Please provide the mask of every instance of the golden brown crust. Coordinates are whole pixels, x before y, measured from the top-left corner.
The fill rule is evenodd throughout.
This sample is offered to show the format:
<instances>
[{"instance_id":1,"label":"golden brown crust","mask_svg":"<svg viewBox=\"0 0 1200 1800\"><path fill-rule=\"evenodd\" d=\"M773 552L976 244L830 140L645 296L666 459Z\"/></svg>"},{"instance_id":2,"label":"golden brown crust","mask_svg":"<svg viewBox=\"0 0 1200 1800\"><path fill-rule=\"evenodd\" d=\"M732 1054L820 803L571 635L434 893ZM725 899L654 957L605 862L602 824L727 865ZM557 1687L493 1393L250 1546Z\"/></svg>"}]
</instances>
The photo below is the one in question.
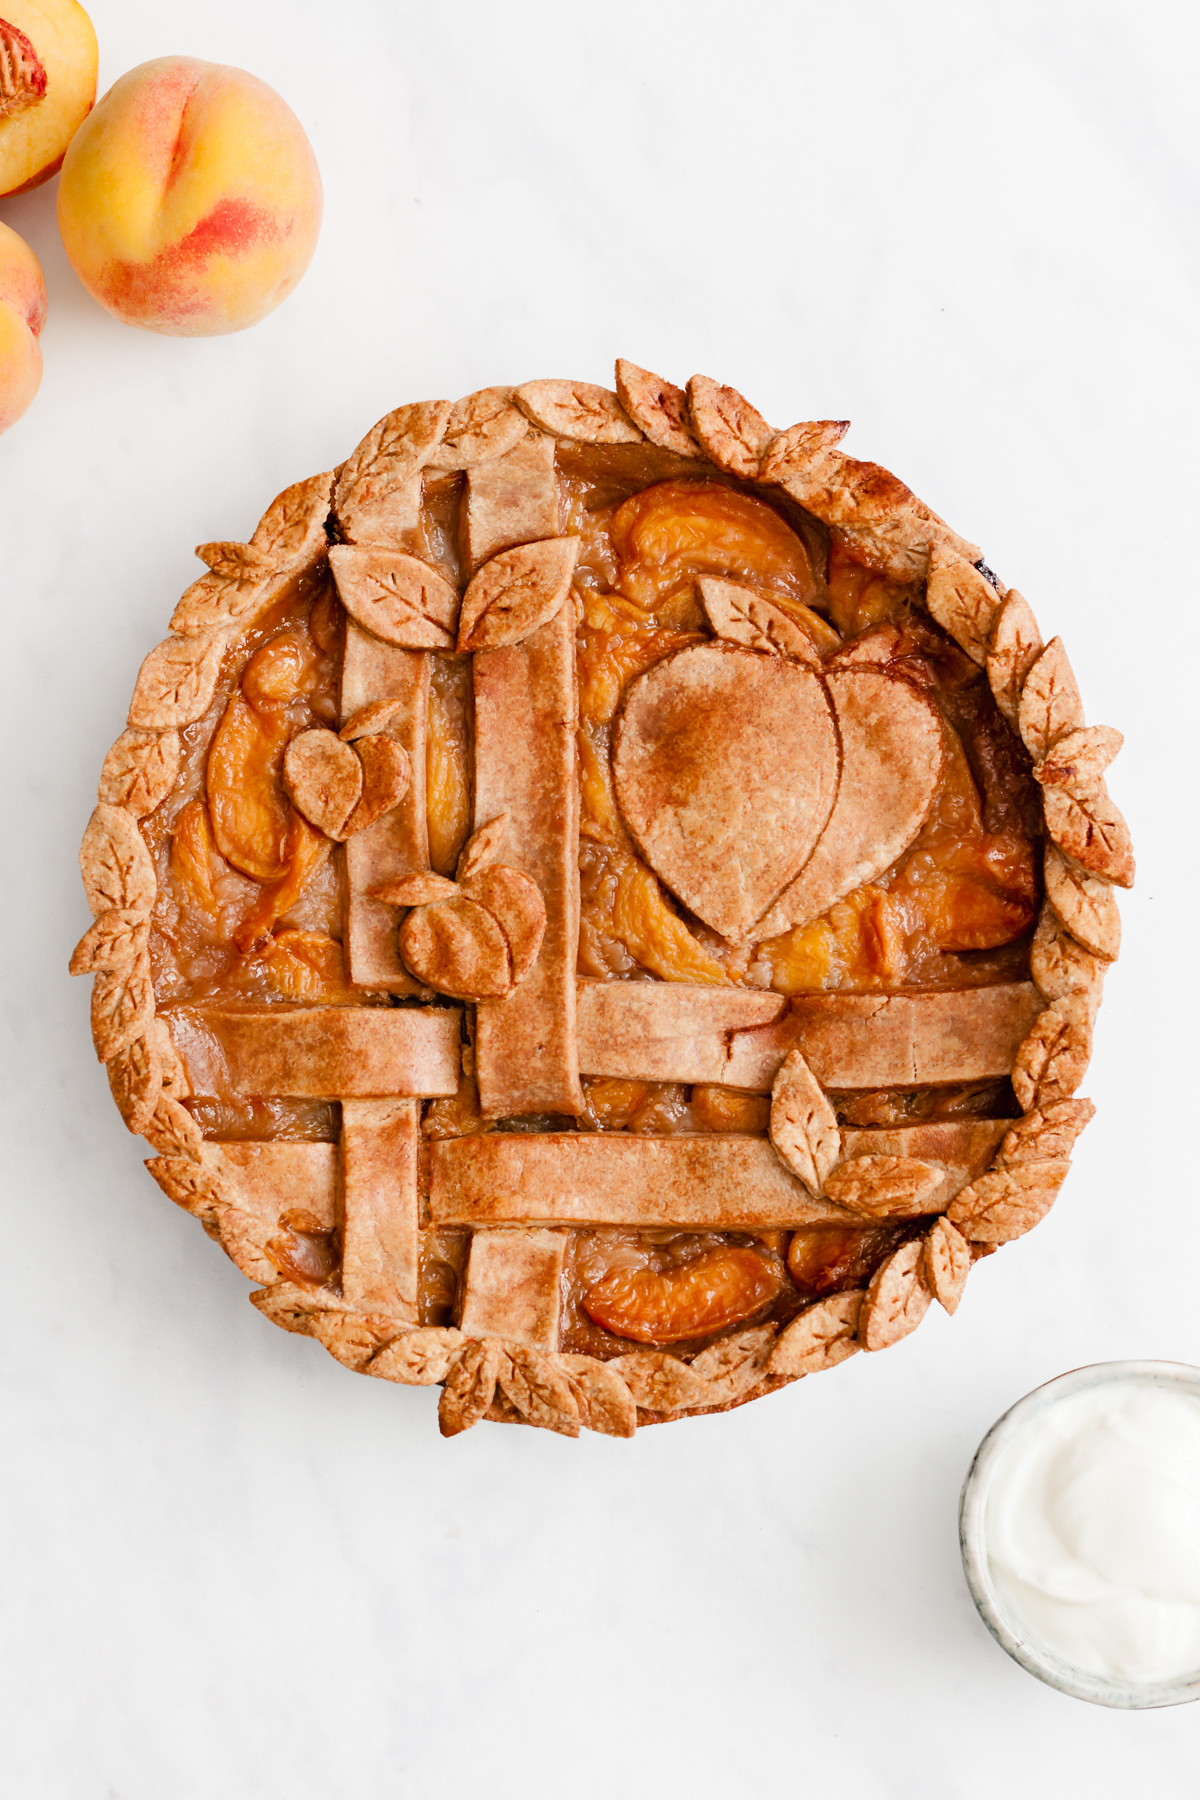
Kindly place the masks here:
<instances>
[{"instance_id":1,"label":"golden brown crust","mask_svg":"<svg viewBox=\"0 0 1200 1800\"><path fill-rule=\"evenodd\" d=\"M451 407L442 438L429 457L426 467L442 471L464 470L503 454L514 447L529 431L528 421L512 400L512 388L491 386L466 396Z\"/></svg>"},{"instance_id":2,"label":"golden brown crust","mask_svg":"<svg viewBox=\"0 0 1200 1800\"><path fill-rule=\"evenodd\" d=\"M1042 653L1042 634L1025 598L1011 586L991 628L991 642L988 646L988 683L997 704L1011 726L1015 727L1025 677Z\"/></svg>"},{"instance_id":3,"label":"golden brown crust","mask_svg":"<svg viewBox=\"0 0 1200 1800\"><path fill-rule=\"evenodd\" d=\"M607 1366L623 1380L639 1411L668 1414L702 1404L705 1397L704 1385L687 1365L664 1351L644 1350L629 1353L613 1359Z\"/></svg>"},{"instance_id":4,"label":"golden brown crust","mask_svg":"<svg viewBox=\"0 0 1200 1800\"><path fill-rule=\"evenodd\" d=\"M1001 599L989 581L968 561L943 562L936 555L926 590L926 608L932 616L976 663L983 667L987 660L992 631L1002 607Z\"/></svg>"},{"instance_id":5,"label":"golden brown crust","mask_svg":"<svg viewBox=\"0 0 1200 1800\"><path fill-rule=\"evenodd\" d=\"M199 1127L188 1110L169 1096L160 1094L152 1113L140 1130L152 1148L164 1156L200 1161L204 1141Z\"/></svg>"},{"instance_id":6,"label":"golden brown crust","mask_svg":"<svg viewBox=\"0 0 1200 1800\"><path fill-rule=\"evenodd\" d=\"M712 1408L733 1402L760 1384L766 1373L776 1342L776 1327L769 1323L743 1330L712 1345L698 1354L689 1366L693 1375L703 1383L707 1408Z\"/></svg>"},{"instance_id":7,"label":"golden brown crust","mask_svg":"<svg viewBox=\"0 0 1200 1800\"><path fill-rule=\"evenodd\" d=\"M687 399L692 430L710 460L725 472L746 480L757 479L764 454L776 435L775 431L748 401L732 387L722 386L704 375L694 375L687 385Z\"/></svg>"},{"instance_id":8,"label":"golden brown crust","mask_svg":"<svg viewBox=\"0 0 1200 1800\"><path fill-rule=\"evenodd\" d=\"M1050 904L1045 903L1030 948L1031 972L1039 990L1047 1000L1053 1001L1077 995L1093 1015L1099 1005L1107 962L1084 948L1066 929Z\"/></svg>"},{"instance_id":9,"label":"golden brown crust","mask_svg":"<svg viewBox=\"0 0 1200 1800\"><path fill-rule=\"evenodd\" d=\"M367 703L359 708L343 724L338 734L344 742L354 742L362 738L375 735L388 729L394 721L399 728L402 722L405 701L401 696L392 696Z\"/></svg>"},{"instance_id":10,"label":"golden brown crust","mask_svg":"<svg viewBox=\"0 0 1200 1800\"><path fill-rule=\"evenodd\" d=\"M371 545L365 546L333 546L328 556L341 602L352 619L381 641L411 649L450 649L454 645L459 609L459 593L436 568L400 550Z\"/></svg>"},{"instance_id":11,"label":"golden brown crust","mask_svg":"<svg viewBox=\"0 0 1200 1800\"><path fill-rule=\"evenodd\" d=\"M700 457L703 453L690 426L686 392L631 362L617 358L615 374L617 392L625 411L649 441L660 448L688 458Z\"/></svg>"},{"instance_id":12,"label":"golden brown crust","mask_svg":"<svg viewBox=\"0 0 1200 1800\"><path fill-rule=\"evenodd\" d=\"M1010 588L994 621L986 664L989 683L998 706L1011 726L1017 727L1020 696L1028 672L1042 652L1043 642L1033 614L1023 596Z\"/></svg>"},{"instance_id":13,"label":"golden brown crust","mask_svg":"<svg viewBox=\"0 0 1200 1800\"><path fill-rule=\"evenodd\" d=\"M151 731L129 728L122 733L105 758L98 790L98 801L125 809L138 820L152 813L173 788L179 773L181 757L181 741L176 731Z\"/></svg>"},{"instance_id":14,"label":"golden brown crust","mask_svg":"<svg viewBox=\"0 0 1200 1800\"><path fill-rule=\"evenodd\" d=\"M495 1133L432 1144L429 1205L434 1222L443 1226L542 1225L640 1226L644 1229L713 1230L790 1229L800 1225L853 1222L844 1208L816 1199L787 1171L766 1139L728 1135L656 1137L608 1133Z\"/></svg>"},{"instance_id":15,"label":"golden brown crust","mask_svg":"<svg viewBox=\"0 0 1200 1800\"><path fill-rule=\"evenodd\" d=\"M1082 870L1070 861L1057 846L1049 844L1045 852L1044 869L1047 900L1064 929L1095 956L1106 962L1115 961L1120 949L1120 917L1111 886L1105 879Z\"/></svg>"},{"instance_id":16,"label":"golden brown crust","mask_svg":"<svg viewBox=\"0 0 1200 1800\"><path fill-rule=\"evenodd\" d=\"M834 1111L799 1050L787 1055L773 1084L769 1124L770 1141L789 1170L800 1179L815 1197L824 1193L826 1181L841 1153L841 1140Z\"/></svg>"},{"instance_id":17,"label":"golden brown crust","mask_svg":"<svg viewBox=\"0 0 1200 1800\"><path fill-rule=\"evenodd\" d=\"M1043 1011L1018 1050L1012 1072L1012 1084L1018 1102L1025 1111L1073 1096L1085 1075L1091 1054L1091 1014L1085 1003L1075 997L1057 1001Z\"/></svg>"},{"instance_id":18,"label":"golden brown crust","mask_svg":"<svg viewBox=\"0 0 1200 1800\"><path fill-rule=\"evenodd\" d=\"M835 447L843 431L839 421L803 424L779 435L764 457L759 478L776 484L828 526L855 559L896 581L907 582L927 579L935 555L946 562L964 561L973 564L980 560L980 548L959 537L890 472L880 466L846 457Z\"/></svg>"},{"instance_id":19,"label":"golden brown crust","mask_svg":"<svg viewBox=\"0 0 1200 1800\"><path fill-rule=\"evenodd\" d=\"M452 1010L327 1007L289 1010L210 1012L207 1017L227 1054L230 1084L235 1092L305 1098L364 1098L453 1095L459 1082L460 1014Z\"/></svg>"},{"instance_id":20,"label":"golden brown crust","mask_svg":"<svg viewBox=\"0 0 1200 1800\"><path fill-rule=\"evenodd\" d=\"M934 1296L925 1276L923 1241L917 1238L904 1244L883 1263L872 1278L864 1297L859 1321L858 1336L863 1348L870 1352L890 1347L917 1328Z\"/></svg>"},{"instance_id":21,"label":"golden brown crust","mask_svg":"<svg viewBox=\"0 0 1200 1800\"><path fill-rule=\"evenodd\" d=\"M854 1291L832 1295L808 1307L780 1334L766 1367L771 1375L791 1378L816 1373L835 1366L857 1352L863 1346L855 1340L864 1300L864 1292Z\"/></svg>"},{"instance_id":22,"label":"golden brown crust","mask_svg":"<svg viewBox=\"0 0 1200 1800\"><path fill-rule=\"evenodd\" d=\"M409 523L408 485L428 461L444 432L450 411L450 402L419 402L395 409L374 426L340 470L333 491L333 508L343 540L352 544L393 544Z\"/></svg>"},{"instance_id":23,"label":"golden brown crust","mask_svg":"<svg viewBox=\"0 0 1200 1800\"><path fill-rule=\"evenodd\" d=\"M150 1031L135 1039L108 1061L106 1069L113 1098L129 1130L136 1135L141 1135L153 1116L162 1091L162 1065L155 1036Z\"/></svg>"},{"instance_id":24,"label":"golden brown crust","mask_svg":"<svg viewBox=\"0 0 1200 1800\"><path fill-rule=\"evenodd\" d=\"M635 1079L744 1085L729 1077L733 1034L772 1024L785 1012L786 1002L778 995L731 987L706 987L684 983L614 983L586 981L578 983L578 1039L580 1070L586 1074ZM775 1075L774 1069L762 1089L768 1092Z\"/></svg>"},{"instance_id":25,"label":"golden brown crust","mask_svg":"<svg viewBox=\"0 0 1200 1800\"><path fill-rule=\"evenodd\" d=\"M94 981L91 1003L91 1026L97 1058L105 1064L149 1029L156 1011L149 955L142 951L129 966L98 971Z\"/></svg>"},{"instance_id":26,"label":"golden brown crust","mask_svg":"<svg viewBox=\"0 0 1200 1800\"><path fill-rule=\"evenodd\" d=\"M1135 875L1135 864L1130 833L1126 822L1100 782L1093 790L1075 794L1057 786L1046 787L1043 796L1046 829L1063 853L1084 869L1124 888L1132 887Z\"/></svg>"},{"instance_id":27,"label":"golden brown crust","mask_svg":"<svg viewBox=\"0 0 1200 1800\"><path fill-rule=\"evenodd\" d=\"M1094 1116L1095 1108L1090 1101L1067 1098L1047 1102L1028 1112L1007 1131L995 1158L996 1167L1013 1167L1031 1161L1068 1160L1078 1136Z\"/></svg>"},{"instance_id":28,"label":"golden brown crust","mask_svg":"<svg viewBox=\"0 0 1200 1800\"><path fill-rule=\"evenodd\" d=\"M419 981L450 997L476 1001L505 995L513 988L511 962L504 933L490 912L460 891L451 897L413 908L400 927L400 947L405 963Z\"/></svg>"},{"instance_id":29,"label":"golden brown crust","mask_svg":"<svg viewBox=\"0 0 1200 1800\"><path fill-rule=\"evenodd\" d=\"M642 434L626 413L617 394L591 383L555 379L529 382L517 388L513 396L515 402L535 425L559 438L594 444L634 443L641 440Z\"/></svg>"},{"instance_id":30,"label":"golden brown crust","mask_svg":"<svg viewBox=\"0 0 1200 1800\"><path fill-rule=\"evenodd\" d=\"M567 598L580 545L577 537L546 539L498 553L478 570L465 590L459 622L457 649L460 654L499 648L521 643L555 617Z\"/></svg>"},{"instance_id":31,"label":"golden brown crust","mask_svg":"<svg viewBox=\"0 0 1200 1800\"><path fill-rule=\"evenodd\" d=\"M970 1245L948 1218L941 1218L934 1225L925 1241L922 1275L933 1295L948 1314L952 1314L959 1304L971 1266Z\"/></svg>"},{"instance_id":32,"label":"golden brown crust","mask_svg":"<svg viewBox=\"0 0 1200 1800\"><path fill-rule=\"evenodd\" d=\"M421 872L384 883L371 890L371 896L390 906L406 908L424 906L440 900L454 898L459 892L457 882L431 872Z\"/></svg>"},{"instance_id":33,"label":"golden brown crust","mask_svg":"<svg viewBox=\"0 0 1200 1800\"><path fill-rule=\"evenodd\" d=\"M577 694L575 679L575 625L573 609L564 607L522 643L480 653L474 658L476 828L508 813L512 841L521 845L521 869L538 887L546 909L546 925L537 959L528 976L504 998L482 1002L476 1011L476 1069L484 1115L502 1117L532 1112L577 1113L582 1110L575 1025L575 984L579 925L578 806L575 741Z\"/></svg>"},{"instance_id":34,"label":"golden brown crust","mask_svg":"<svg viewBox=\"0 0 1200 1800\"><path fill-rule=\"evenodd\" d=\"M1063 788L1074 794L1086 794L1094 790L1123 744L1123 734L1110 727L1099 726L1069 731L1057 740L1045 758L1035 763L1032 773L1043 787Z\"/></svg>"},{"instance_id":35,"label":"golden brown crust","mask_svg":"<svg viewBox=\"0 0 1200 1800\"><path fill-rule=\"evenodd\" d=\"M465 1347L466 1339L456 1327L427 1327L398 1335L372 1358L365 1371L374 1376L408 1385L427 1385L443 1381Z\"/></svg>"},{"instance_id":36,"label":"golden brown crust","mask_svg":"<svg viewBox=\"0 0 1200 1800\"><path fill-rule=\"evenodd\" d=\"M419 1243L419 1209L418 1164L420 1104L414 1099L344 1100L342 1107L342 1293L347 1306L360 1313L381 1313L392 1319L416 1322Z\"/></svg>"},{"instance_id":37,"label":"golden brown crust","mask_svg":"<svg viewBox=\"0 0 1200 1800\"><path fill-rule=\"evenodd\" d=\"M792 657L814 668L820 667L821 657L813 640L803 628L774 602L742 584L710 577L702 577L697 582L697 590L713 631L723 640L766 653Z\"/></svg>"},{"instance_id":38,"label":"golden brown crust","mask_svg":"<svg viewBox=\"0 0 1200 1800\"><path fill-rule=\"evenodd\" d=\"M1069 1163L1063 1160L1048 1159L996 1170L986 1174L959 1195L948 1210L947 1217L970 1243L1002 1244L1022 1235L1039 1222L1052 1205L1069 1169Z\"/></svg>"},{"instance_id":39,"label":"golden brown crust","mask_svg":"<svg viewBox=\"0 0 1200 1800\"><path fill-rule=\"evenodd\" d=\"M337 1221L337 1186L339 1172L335 1147L329 1143L277 1142L206 1143L202 1153L200 1175L195 1178L194 1191L219 1193L226 1203L257 1219L272 1235L277 1231L280 1214L295 1207L309 1213L322 1229L332 1229ZM172 1166L176 1181L180 1175L178 1164Z\"/></svg>"},{"instance_id":40,"label":"golden brown crust","mask_svg":"<svg viewBox=\"0 0 1200 1800\"><path fill-rule=\"evenodd\" d=\"M363 791L363 765L352 748L331 731L317 727L300 733L288 743L283 766L283 778L286 791L299 812L312 824L331 838L339 841Z\"/></svg>"},{"instance_id":41,"label":"golden brown crust","mask_svg":"<svg viewBox=\"0 0 1200 1800\"><path fill-rule=\"evenodd\" d=\"M809 858L829 819L837 784L837 740L825 688L812 671L784 659L708 644L681 650L630 683L613 745L613 772L621 814L649 864L694 913L727 938L742 938Z\"/></svg>"},{"instance_id":42,"label":"golden brown crust","mask_svg":"<svg viewBox=\"0 0 1200 1800\"><path fill-rule=\"evenodd\" d=\"M520 871L504 865L489 865L459 881L463 891L495 919L505 939L510 960L510 980L513 987L525 980L536 962L545 933L547 915L544 901L535 883Z\"/></svg>"},{"instance_id":43,"label":"golden brown crust","mask_svg":"<svg viewBox=\"0 0 1200 1800\"><path fill-rule=\"evenodd\" d=\"M407 874L429 868L429 847L426 805L426 750L431 658L426 654L384 644L353 623L347 627L341 694L343 716L352 718L370 704L383 701L396 705L388 724L389 735L405 752L411 778L397 805L351 836L345 852L348 898L345 940L350 981L356 987L402 995L420 990L399 957L396 908L371 897L376 889Z\"/></svg>"},{"instance_id":44,"label":"golden brown crust","mask_svg":"<svg viewBox=\"0 0 1200 1800\"><path fill-rule=\"evenodd\" d=\"M120 969L134 962L148 948L149 922L145 909L121 907L102 912L81 939L71 957L68 971L73 975L93 974L99 971Z\"/></svg>"},{"instance_id":45,"label":"golden brown crust","mask_svg":"<svg viewBox=\"0 0 1200 1800\"><path fill-rule=\"evenodd\" d=\"M1061 641L1058 637L1051 640L1030 666L1022 687L1018 709L1018 728L1028 751L1035 760L1045 759L1058 740L1084 726L1084 716L1081 695Z\"/></svg>"},{"instance_id":46,"label":"golden brown crust","mask_svg":"<svg viewBox=\"0 0 1200 1800\"><path fill-rule=\"evenodd\" d=\"M495 1337L533 1347L558 1349L561 1306L561 1277L567 1241L564 1233L536 1228L532 1230L482 1230L473 1234L464 1278L461 1326L466 1337Z\"/></svg>"},{"instance_id":47,"label":"golden brown crust","mask_svg":"<svg viewBox=\"0 0 1200 1800\"><path fill-rule=\"evenodd\" d=\"M840 775L832 813L807 863L753 930L756 938L769 938L819 916L851 890L865 884L891 865L918 833L937 787L944 757L942 728L931 702L914 688L877 668L848 668L829 675L825 685L834 705L841 750Z\"/></svg>"},{"instance_id":48,"label":"golden brown crust","mask_svg":"<svg viewBox=\"0 0 1200 1800\"><path fill-rule=\"evenodd\" d=\"M1007 1120L962 1119L895 1128L847 1129L842 1134L842 1150L847 1159L871 1157L914 1159L937 1169L940 1184L931 1191L925 1210L930 1213L943 1211L957 1193L991 1166L1006 1132Z\"/></svg>"},{"instance_id":49,"label":"golden brown crust","mask_svg":"<svg viewBox=\"0 0 1200 1800\"><path fill-rule=\"evenodd\" d=\"M301 575L321 564L327 548L326 522L330 511L333 472L325 472L292 485L277 496L260 520L249 545L201 545L196 553L206 560L205 552L212 552L215 565L186 590L170 619L170 630L181 637L197 637L246 627L280 598Z\"/></svg>"},{"instance_id":50,"label":"golden brown crust","mask_svg":"<svg viewBox=\"0 0 1200 1800\"><path fill-rule=\"evenodd\" d=\"M859 1154L842 1162L828 1174L825 1184L826 1198L848 1210L874 1218L912 1218L930 1212L943 1182L943 1169L917 1158L887 1155Z\"/></svg>"},{"instance_id":51,"label":"golden brown crust","mask_svg":"<svg viewBox=\"0 0 1200 1800\"><path fill-rule=\"evenodd\" d=\"M900 1087L993 1079L1009 1074L1018 1047L1043 1006L1033 983L1013 983L978 989L908 994L818 994L797 996L779 1023L738 1033L731 1045L724 1076L725 1084L758 1092L768 1091L787 1053L798 1047L823 1087L837 1089Z\"/></svg>"},{"instance_id":52,"label":"golden brown crust","mask_svg":"<svg viewBox=\"0 0 1200 1800\"><path fill-rule=\"evenodd\" d=\"M221 637L170 637L149 653L141 665L128 715L128 726L153 732L188 725L201 718L212 702L226 641Z\"/></svg>"},{"instance_id":53,"label":"golden brown crust","mask_svg":"<svg viewBox=\"0 0 1200 1800\"><path fill-rule=\"evenodd\" d=\"M470 1428L485 1416L494 1398L503 1348L492 1339L466 1345L461 1357L447 1374L439 1407L439 1428L443 1436L450 1437Z\"/></svg>"},{"instance_id":54,"label":"golden brown crust","mask_svg":"<svg viewBox=\"0 0 1200 1800\"><path fill-rule=\"evenodd\" d=\"M637 1424L637 1408L629 1388L620 1375L606 1364L591 1357L580 1355L563 1355L561 1361L575 1400L581 1423L588 1429L612 1436L629 1437L634 1435Z\"/></svg>"},{"instance_id":55,"label":"golden brown crust","mask_svg":"<svg viewBox=\"0 0 1200 1800\"><path fill-rule=\"evenodd\" d=\"M560 531L560 505L555 466L555 440L542 432L531 431L505 454L468 468L466 482L466 501L463 514L464 558L470 573L502 550L541 539L557 537Z\"/></svg>"},{"instance_id":56,"label":"golden brown crust","mask_svg":"<svg viewBox=\"0 0 1200 1800\"><path fill-rule=\"evenodd\" d=\"M343 838L349 838L370 827L398 806L410 789L412 776L411 765L407 750L390 736L379 732L354 740L354 750L362 770L362 788L359 800L343 828Z\"/></svg>"}]
</instances>

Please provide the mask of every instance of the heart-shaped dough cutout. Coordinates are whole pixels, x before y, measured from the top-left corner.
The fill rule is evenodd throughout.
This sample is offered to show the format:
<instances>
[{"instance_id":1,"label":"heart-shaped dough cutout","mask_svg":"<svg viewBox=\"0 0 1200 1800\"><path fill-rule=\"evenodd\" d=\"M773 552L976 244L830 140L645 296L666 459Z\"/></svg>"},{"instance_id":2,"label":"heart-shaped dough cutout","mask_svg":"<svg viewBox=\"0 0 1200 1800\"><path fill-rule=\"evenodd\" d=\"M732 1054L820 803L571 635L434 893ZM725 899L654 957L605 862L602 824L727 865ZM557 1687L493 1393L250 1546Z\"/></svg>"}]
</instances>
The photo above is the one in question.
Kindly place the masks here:
<instances>
[{"instance_id":1,"label":"heart-shaped dough cutout","mask_svg":"<svg viewBox=\"0 0 1200 1800\"><path fill-rule=\"evenodd\" d=\"M921 828L941 776L945 741L934 705L911 684L878 668L862 666L829 673L826 681L837 715L842 754L840 779L834 808L810 860L753 931L756 940L771 937L816 918L853 889L876 878L899 857Z\"/></svg>"},{"instance_id":2,"label":"heart-shaped dough cutout","mask_svg":"<svg viewBox=\"0 0 1200 1800\"><path fill-rule=\"evenodd\" d=\"M614 738L613 763L616 791L624 818L649 864L690 910L726 938L742 938L808 861L833 808L838 778L838 745L827 688L816 673L790 660L708 643L686 649L654 666L631 684Z\"/></svg>"}]
</instances>

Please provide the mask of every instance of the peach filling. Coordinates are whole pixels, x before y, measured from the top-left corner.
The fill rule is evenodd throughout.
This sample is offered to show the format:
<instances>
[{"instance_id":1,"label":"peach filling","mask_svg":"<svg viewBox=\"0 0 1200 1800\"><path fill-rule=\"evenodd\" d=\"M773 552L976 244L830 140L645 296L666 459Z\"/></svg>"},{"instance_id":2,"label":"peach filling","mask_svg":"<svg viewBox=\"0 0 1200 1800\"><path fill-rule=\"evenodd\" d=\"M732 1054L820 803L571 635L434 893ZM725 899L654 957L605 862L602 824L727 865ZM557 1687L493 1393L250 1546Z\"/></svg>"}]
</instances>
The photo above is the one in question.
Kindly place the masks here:
<instances>
[{"instance_id":1,"label":"peach filling","mask_svg":"<svg viewBox=\"0 0 1200 1800\"><path fill-rule=\"evenodd\" d=\"M427 806L430 865L437 873L453 878L460 853L470 830L472 774L471 739L472 717L471 671L470 658L433 658L427 729Z\"/></svg>"},{"instance_id":2,"label":"peach filling","mask_svg":"<svg viewBox=\"0 0 1200 1800\"><path fill-rule=\"evenodd\" d=\"M294 809L283 788L282 765L287 743L300 729L334 721L335 657L341 642L341 610L327 585L283 601L273 617L248 633L251 652L231 685L209 742L188 743L184 791L189 795L173 822L152 820L147 835L171 874L164 898L171 907L169 931L163 916L161 950L168 941L176 971L187 973L191 992L226 991L244 998L316 999L327 994L350 999L340 968L341 949L329 930L316 930L317 917L294 921L304 928L273 938L274 929L312 892L331 856L332 844ZM332 888L312 911L333 926L336 910ZM168 996L180 998L177 973Z\"/></svg>"},{"instance_id":3,"label":"peach filling","mask_svg":"<svg viewBox=\"0 0 1200 1800\"><path fill-rule=\"evenodd\" d=\"M783 517L759 498L714 481L672 480L639 491L614 509L608 527L618 591L582 590L577 659L580 710L579 755L582 818L580 973L621 978L642 971L666 980L745 983L789 994L826 989L860 990L974 984L1020 977L1038 897L1028 758L996 708L982 672L913 610L921 590L888 581L852 561L837 542L831 548L827 588L815 577L807 547ZM745 581L800 618L823 655L861 638L863 655L922 687L942 712L946 756L941 782L920 834L889 871L845 896L820 917L756 946L729 945L681 910L636 853L616 807L610 764L612 723L632 679L703 635L689 628L705 623L693 596L695 577L704 573ZM811 608L826 608L838 631ZM593 546L592 564L605 564Z\"/></svg>"}]
</instances>

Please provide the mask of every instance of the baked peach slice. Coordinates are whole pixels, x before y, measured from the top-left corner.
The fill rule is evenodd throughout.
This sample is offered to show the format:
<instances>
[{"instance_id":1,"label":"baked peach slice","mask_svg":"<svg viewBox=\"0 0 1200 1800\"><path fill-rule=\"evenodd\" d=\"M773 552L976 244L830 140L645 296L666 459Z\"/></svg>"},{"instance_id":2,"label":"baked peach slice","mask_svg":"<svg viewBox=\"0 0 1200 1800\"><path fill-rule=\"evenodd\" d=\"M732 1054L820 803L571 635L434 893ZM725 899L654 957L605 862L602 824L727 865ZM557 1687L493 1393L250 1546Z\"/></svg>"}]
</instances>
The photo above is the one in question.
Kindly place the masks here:
<instances>
[{"instance_id":1,"label":"baked peach slice","mask_svg":"<svg viewBox=\"0 0 1200 1800\"><path fill-rule=\"evenodd\" d=\"M773 1303L785 1287L785 1276L777 1259L754 1248L724 1244L684 1263L660 1271L648 1268L615 1270L588 1289L581 1302L587 1315L613 1334L636 1341L659 1345L697 1338L751 1318Z\"/></svg>"},{"instance_id":2,"label":"baked peach slice","mask_svg":"<svg viewBox=\"0 0 1200 1800\"><path fill-rule=\"evenodd\" d=\"M292 807L283 788L284 757L297 725L310 716L306 700L320 680L319 650L304 628L292 628L261 645L246 664L239 689L232 694L210 745L206 769L207 809L216 848L231 866L262 885L256 902L234 931L234 943L244 951L259 941L290 910L328 858L332 842Z\"/></svg>"},{"instance_id":3,"label":"baked peach slice","mask_svg":"<svg viewBox=\"0 0 1200 1800\"><path fill-rule=\"evenodd\" d=\"M764 501L713 481L671 480L647 488L624 502L614 515L610 537L619 562L621 592L648 613L690 591L694 576L722 576L757 586L773 595L786 612L794 609L802 624L812 616L809 609L820 590L805 544L783 518Z\"/></svg>"},{"instance_id":4,"label":"baked peach slice","mask_svg":"<svg viewBox=\"0 0 1200 1800\"><path fill-rule=\"evenodd\" d=\"M864 1285L877 1267L904 1239L906 1228L884 1225L864 1228L825 1226L798 1231L792 1237L787 1256L788 1269L794 1283L806 1294L823 1295Z\"/></svg>"},{"instance_id":5,"label":"baked peach slice","mask_svg":"<svg viewBox=\"0 0 1200 1800\"><path fill-rule=\"evenodd\" d=\"M39 337L46 315L46 294L40 265L34 253L14 231L0 222L0 433L20 419L38 391L43 370Z\"/></svg>"},{"instance_id":6,"label":"baked peach slice","mask_svg":"<svg viewBox=\"0 0 1200 1800\"><path fill-rule=\"evenodd\" d=\"M300 281L315 248L322 211L321 182L311 146L296 116L276 92L246 71L186 57L163 57L127 72L105 95L69 145L58 196L58 220L66 252L85 287L103 306L127 323L174 335L211 335L241 330L271 312Z\"/></svg>"},{"instance_id":7,"label":"baked peach slice","mask_svg":"<svg viewBox=\"0 0 1200 1800\"><path fill-rule=\"evenodd\" d=\"M60 167L72 138L91 109L95 98L98 54L95 33L87 13L75 0L4 0L0 22L0 198L27 191L47 181Z\"/></svg>"}]
</instances>

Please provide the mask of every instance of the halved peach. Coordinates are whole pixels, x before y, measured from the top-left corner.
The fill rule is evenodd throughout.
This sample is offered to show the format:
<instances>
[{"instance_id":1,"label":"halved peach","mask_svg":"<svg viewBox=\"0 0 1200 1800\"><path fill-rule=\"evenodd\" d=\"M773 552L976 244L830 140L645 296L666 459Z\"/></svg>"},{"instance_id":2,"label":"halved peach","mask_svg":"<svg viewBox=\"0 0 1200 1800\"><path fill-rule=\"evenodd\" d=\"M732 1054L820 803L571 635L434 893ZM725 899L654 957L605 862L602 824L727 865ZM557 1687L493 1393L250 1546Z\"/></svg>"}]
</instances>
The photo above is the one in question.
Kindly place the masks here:
<instances>
[{"instance_id":1,"label":"halved peach","mask_svg":"<svg viewBox=\"0 0 1200 1800\"><path fill-rule=\"evenodd\" d=\"M0 80L0 198L24 192L45 182L59 169L72 138L91 109L95 98L98 53L95 33L87 13L75 0L3 0L3 15L0 19L0 64L8 78Z\"/></svg>"}]
</instances>

